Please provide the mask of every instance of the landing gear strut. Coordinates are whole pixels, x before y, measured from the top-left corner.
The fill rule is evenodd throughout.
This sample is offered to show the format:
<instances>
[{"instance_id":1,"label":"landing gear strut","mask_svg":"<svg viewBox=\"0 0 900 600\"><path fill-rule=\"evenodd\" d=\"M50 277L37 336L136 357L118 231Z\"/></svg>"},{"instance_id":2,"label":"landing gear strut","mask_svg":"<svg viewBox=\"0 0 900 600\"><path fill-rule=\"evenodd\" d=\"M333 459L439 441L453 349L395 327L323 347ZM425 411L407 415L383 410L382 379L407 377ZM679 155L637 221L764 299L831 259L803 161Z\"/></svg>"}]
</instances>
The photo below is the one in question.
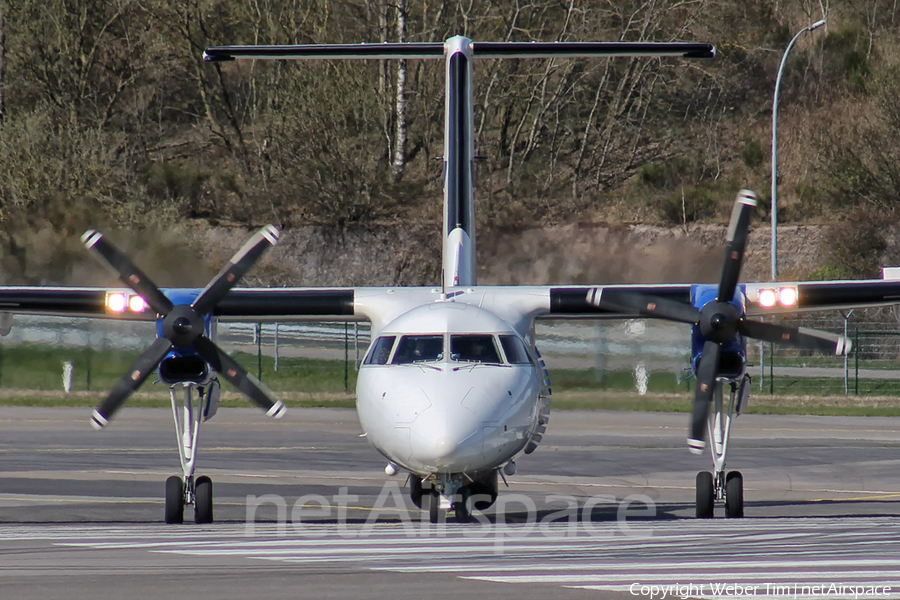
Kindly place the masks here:
<instances>
[{"instance_id":1,"label":"landing gear strut","mask_svg":"<svg viewBox=\"0 0 900 600\"><path fill-rule=\"evenodd\" d=\"M214 379L207 385L202 387L192 383L183 385L183 400L179 402L177 386L173 386L170 390L174 424L183 476L170 476L166 482L165 523L183 523L184 506L194 504L194 521L200 524L213 523L213 491L211 479L206 476L194 477L195 464L198 448L199 431L201 423L214 415L217 408L220 389L218 380Z\"/></svg>"},{"instance_id":2,"label":"landing gear strut","mask_svg":"<svg viewBox=\"0 0 900 600\"><path fill-rule=\"evenodd\" d=\"M414 475L410 476L410 495L414 504L428 513L430 523L438 523L441 519L441 513L452 511L456 522L465 523L472 521L472 509L487 510L497 498L497 472L495 470L487 475L473 477L463 474L434 474L423 481Z\"/></svg>"},{"instance_id":3,"label":"landing gear strut","mask_svg":"<svg viewBox=\"0 0 900 600\"><path fill-rule=\"evenodd\" d=\"M714 518L714 505L716 501L724 502L726 518L739 518L744 516L743 497L743 478L739 471L725 472L725 462L733 415L740 413L741 407L750 392L750 377L744 374L739 383L732 381L717 381L714 399L714 410L710 413L707 425L710 452L713 462L714 472L699 472L696 481L696 518ZM724 386L727 382L730 388L730 395L726 411L724 403Z\"/></svg>"}]
</instances>

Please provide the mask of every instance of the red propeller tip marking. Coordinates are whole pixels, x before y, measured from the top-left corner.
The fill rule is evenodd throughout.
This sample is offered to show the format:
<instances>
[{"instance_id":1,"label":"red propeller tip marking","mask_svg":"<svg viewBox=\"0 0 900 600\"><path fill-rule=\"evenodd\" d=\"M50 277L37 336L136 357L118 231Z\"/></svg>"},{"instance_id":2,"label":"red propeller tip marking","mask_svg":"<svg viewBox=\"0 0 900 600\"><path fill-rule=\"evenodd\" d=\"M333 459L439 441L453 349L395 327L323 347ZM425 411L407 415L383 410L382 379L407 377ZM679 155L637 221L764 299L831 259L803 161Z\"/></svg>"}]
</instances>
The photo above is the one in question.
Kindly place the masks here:
<instances>
[{"instance_id":1,"label":"red propeller tip marking","mask_svg":"<svg viewBox=\"0 0 900 600\"><path fill-rule=\"evenodd\" d=\"M235 280L235 276L233 273L229 273L227 277L228 282L232 282Z\"/></svg>"},{"instance_id":2,"label":"red propeller tip marking","mask_svg":"<svg viewBox=\"0 0 900 600\"><path fill-rule=\"evenodd\" d=\"M656 303L652 302L647 304L647 310L649 311L653 311L656 309L657 305Z\"/></svg>"},{"instance_id":3,"label":"red propeller tip marking","mask_svg":"<svg viewBox=\"0 0 900 600\"><path fill-rule=\"evenodd\" d=\"M700 388L701 390L701 391L705 392L709 389L708 384L703 383Z\"/></svg>"},{"instance_id":4,"label":"red propeller tip marking","mask_svg":"<svg viewBox=\"0 0 900 600\"><path fill-rule=\"evenodd\" d=\"M736 260L739 258L739 254L737 251L733 251L731 254L731 258L732 260Z\"/></svg>"},{"instance_id":5,"label":"red propeller tip marking","mask_svg":"<svg viewBox=\"0 0 900 600\"><path fill-rule=\"evenodd\" d=\"M786 340L784 341L790 340L790 334L786 332L781 334L783 335L781 336L782 340Z\"/></svg>"},{"instance_id":6,"label":"red propeller tip marking","mask_svg":"<svg viewBox=\"0 0 900 600\"><path fill-rule=\"evenodd\" d=\"M140 278L137 275L133 274L129 277L129 281L134 284L138 284L140 282Z\"/></svg>"},{"instance_id":7,"label":"red propeller tip marking","mask_svg":"<svg viewBox=\"0 0 900 600\"><path fill-rule=\"evenodd\" d=\"M228 372L229 377L235 377L237 373L236 370L232 369L229 369Z\"/></svg>"},{"instance_id":8,"label":"red propeller tip marking","mask_svg":"<svg viewBox=\"0 0 900 600\"><path fill-rule=\"evenodd\" d=\"M130 378L131 376L132 380L137 381L139 380L141 376L141 372L138 370L136 370L131 373Z\"/></svg>"}]
</instances>

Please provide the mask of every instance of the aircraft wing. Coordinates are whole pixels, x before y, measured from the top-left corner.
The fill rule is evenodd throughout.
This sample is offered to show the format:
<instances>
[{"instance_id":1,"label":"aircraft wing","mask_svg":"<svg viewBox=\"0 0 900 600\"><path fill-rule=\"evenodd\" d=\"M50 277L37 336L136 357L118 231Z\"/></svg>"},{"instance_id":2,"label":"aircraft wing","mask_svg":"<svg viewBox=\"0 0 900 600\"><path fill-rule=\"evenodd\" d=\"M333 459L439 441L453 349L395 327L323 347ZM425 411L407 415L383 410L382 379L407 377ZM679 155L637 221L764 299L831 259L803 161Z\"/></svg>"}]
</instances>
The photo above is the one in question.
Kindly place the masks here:
<instances>
[{"instance_id":1,"label":"aircraft wing","mask_svg":"<svg viewBox=\"0 0 900 600\"><path fill-rule=\"evenodd\" d=\"M543 286L478 286L459 294L478 297L468 299L469 303L488 304L513 323L519 318L582 319L616 319L654 316L650 314L631 313L621 310L606 310L597 306L592 300L603 294L610 295L620 292L690 304L692 289L696 284L635 284ZM742 284L747 299L746 314L752 316L822 310L840 310L889 306L900 304L900 280L869 280L821 281L762 283L750 283ZM787 304L781 303L782 289L793 295L794 301ZM766 292L776 299L773 305L760 301L766 297Z\"/></svg>"},{"instance_id":2,"label":"aircraft wing","mask_svg":"<svg viewBox=\"0 0 900 600\"><path fill-rule=\"evenodd\" d=\"M324 320L345 321L368 320L375 324L386 323L415 306L440 299L440 289L428 287L390 287L329 288L288 287L284 288L233 288L214 309L213 316L226 321L275 321ZM491 305L513 323L523 318L558 318L617 319L642 316L598 308L591 300L592 295L613 293L620 291L689 303L693 284L617 284L590 286L478 286L450 293L450 297L462 302ZM900 304L900 281L890 280L743 283L747 300L746 314L756 316L789 312L877 307ZM134 296L134 292L127 288L35 286L0 286L0 315L7 316L17 314L153 321L157 316L151 309L114 311L108 306L112 295ZM759 303L764 291L774 292L776 299L784 289L792 290L796 299L793 304L765 306ZM181 288L163 289L166 294L194 291Z\"/></svg>"},{"instance_id":3,"label":"aircraft wing","mask_svg":"<svg viewBox=\"0 0 900 600\"><path fill-rule=\"evenodd\" d=\"M870 280L816 281L763 283L743 283L747 300L747 314L757 316L769 314L802 311L827 310L879 307L900 304L900 281L875 279ZM591 303L589 295L595 292L627 291L652 297L660 297L689 303L692 284L646 285L561 286L548 287L549 304L547 316L571 317L576 316L590 316L599 317L617 315L601 309ZM774 292L776 303L770 306L761 302L761 294L764 290ZM793 290L794 301L787 304L780 303L781 290Z\"/></svg>"},{"instance_id":4,"label":"aircraft wing","mask_svg":"<svg viewBox=\"0 0 900 600\"><path fill-rule=\"evenodd\" d=\"M255 288L238 288L232 290L214 311L214 316L234 320L255 320L260 318L323 317L347 318L354 315L354 289L286 288L263 289ZM12 286L0 286L0 312L15 314L142 320L155 320L156 314L149 308L137 311L126 309L120 311L114 310L109 306L109 298L114 295L134 296L134 292L127 288ZM178 288L164 289L164 293L187 291Z\"/></svg>"},{"instance_id":5,"label":"aircraft wing","mask_svg":"<svg viewBox=\"0 0 900 600\"><path fill-rule=\"evenodd\" d=\"M427 287L385 288L370 287L360 288L311 288L288 287L284 288L232 288L211 312L216 319L231 321L254 321L331 320L335 321L374 320L389 319L424 301L438 298L441 290ZM143 303L138 304L139 310L133 310L128 300L137 295L129 287L0 286L0 315L37 315L82 318L95 318L152 321L157 318L157 314ZM172 297L197 295L200 290L184 288L163 288L163 293ZM116 296L123 300L116 309L110 299Z\"/></svg>"}]
</instances>

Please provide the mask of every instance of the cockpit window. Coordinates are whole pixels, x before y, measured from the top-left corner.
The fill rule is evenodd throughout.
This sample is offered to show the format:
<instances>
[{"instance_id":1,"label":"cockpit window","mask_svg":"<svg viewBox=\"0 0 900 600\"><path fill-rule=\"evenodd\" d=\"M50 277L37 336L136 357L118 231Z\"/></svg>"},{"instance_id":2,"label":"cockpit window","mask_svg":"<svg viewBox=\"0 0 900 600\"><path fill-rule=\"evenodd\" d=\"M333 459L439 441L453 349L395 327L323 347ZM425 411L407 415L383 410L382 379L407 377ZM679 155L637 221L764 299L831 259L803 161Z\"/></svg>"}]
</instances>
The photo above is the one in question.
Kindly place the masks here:
<instances>
[{"instance_id":1,"label":"cockpit window","mask_svg":"<svg viewBox=\"0 0 900 600\"><path fill-rule=\"evenodd\" d=\"M371 364L378 365L383 365L387 364L392 349L397 336L384 336L378 338L373 345L372 348L364 362L367 366Z\"/></svg>"},{"instance_id":2,"label":"cockpit window","mask_svg":"<svg viewBox=\"0 0 900 600\"><path fill-rule=\"evenodd\" d=\"M492 335L452 335L450 345L451 359L456 361L498 364L502 362L500 358Z\"/></svg>"},{"instance_id":3,"label":"cockpit window","mask_svg":"<svg viewBox=\"0 0 900 600\"><path fill-rule=\"evenodd\" d=\"M499 338L508 362L511 364L530 364L530 359L526 349L521 339L513 335L500 335Z\"/></svg>"},{"instance_id":4,"label":"cockpit window","mask_svg":"<svg viewBox=\"0 0 900 600\"><path fill-rule=\"evenodd\" d=\"M414 336L403 336L400 341L391 364L406 364L425 361L440 361L443 357L443 336L439 335L418 335Z\"/></svg>"}]
</instances>

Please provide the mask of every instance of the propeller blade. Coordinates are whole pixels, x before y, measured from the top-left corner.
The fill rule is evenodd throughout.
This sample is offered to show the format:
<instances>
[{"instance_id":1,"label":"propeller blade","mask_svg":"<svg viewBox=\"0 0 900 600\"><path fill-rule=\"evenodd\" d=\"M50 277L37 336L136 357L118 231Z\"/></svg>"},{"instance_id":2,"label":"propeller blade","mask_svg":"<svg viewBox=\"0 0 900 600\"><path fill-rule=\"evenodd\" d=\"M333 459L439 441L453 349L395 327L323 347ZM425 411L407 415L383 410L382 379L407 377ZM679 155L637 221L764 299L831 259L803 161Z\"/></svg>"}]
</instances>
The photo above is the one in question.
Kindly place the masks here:
<instances>
[{"instance_id":1,"label":"propeller blade","mask_svg":"<svg viewBox=\"0 0 900 600\"><path fill-rule=\"evenodd\" d=\"M692 324L696 324L699 318L700 312L692 305L664 298L617 289L594 288L588 292L587 301L601 309L615 312L633 314Z\"/></svg>"},{"instance_id":2,"label":"propeller blade","mask_svg":"<svg viewBox=\"0 0 900 600\"><path fill-rule=\"evenodd\" d=\"M841 335L808 328L795 328L777 324L751 320L742 320L739 325L739 331L745 336L764 341L787 344L802 348L819 351L839 356L847 355L852 347L851 340Z\"/></svg>"},{"instance_id":3,"label":"propeller blade","mask_svg":"<svg viewBox=\"0 0 900 600\"><path fill-rule=\"evenodd\" d=\"M103 260L119 277L121 281L127 285L143 298L153 310L162 315L168 314L172 310L173 304L146 275L123 253L105 238L102 233L93 230L89 230L82 235L81 239L85 246Z\"/></svg>"},{"instance_id":4,"label":"propeller blade","mask_svg":"<svg viewBox=\"0 0 900 600\"><path fill-rule=\"evenodd\" d=\"M741 190L736 199L726 240L726 247L725 258L716 300L723 302L730 302L734 296L739 277L748 234L750 220L757 204L756 196L751 190Z\"/></svg>"},{"instance_id":5,"label":"propeller blade","mask_svg":"<svg viewBox=\"0 0 900 600\"><path fill-rule=\"evenodd\" d=\"M278 229L273 225L267 225L255 233L239 250L200 294L191 306L199 313L204 314L210 312L213 308L240 280L257 261L266 250L277 243L280 234Z\"/></svg>"},{"instance_id":6,"label":"propeller blade","mask_svg":"<svg viewBox=\"0 0 900 600\"><path fill-rule=\"evenodd\" d=\"M106 426L114 414L131 394L145 381L173 346L168 339L159 337L133 364L127 373L120 378L99 408L93 411L91 423L95 429L101 429Z\"/></svg>"},{"instance_id":7,"label":"propeller blade","mask_svg":"<svg viewBox=\"0 0 900 600\"><path fill-rule=\"evenodd\" d=\"M285 405L269 390L258 380L245 370L208 337L200 335L194 342L194 347L201 356L221 375L273 418L281 418L285 411Z\"/></svg>"},{"instance_id":8,"label":"propeller blade","mask_svg":"<svg viewBox=\"0 0 900 600\"><path fill-rule=\"evenodd\" d=\"M697 374L697 384L690 423L688 442L689 450L696 454L700 454L706 446L706 435L708 414L715 389L721 348L716 342L706 341L699 362Z\"/></svg>"}]
</instances>

